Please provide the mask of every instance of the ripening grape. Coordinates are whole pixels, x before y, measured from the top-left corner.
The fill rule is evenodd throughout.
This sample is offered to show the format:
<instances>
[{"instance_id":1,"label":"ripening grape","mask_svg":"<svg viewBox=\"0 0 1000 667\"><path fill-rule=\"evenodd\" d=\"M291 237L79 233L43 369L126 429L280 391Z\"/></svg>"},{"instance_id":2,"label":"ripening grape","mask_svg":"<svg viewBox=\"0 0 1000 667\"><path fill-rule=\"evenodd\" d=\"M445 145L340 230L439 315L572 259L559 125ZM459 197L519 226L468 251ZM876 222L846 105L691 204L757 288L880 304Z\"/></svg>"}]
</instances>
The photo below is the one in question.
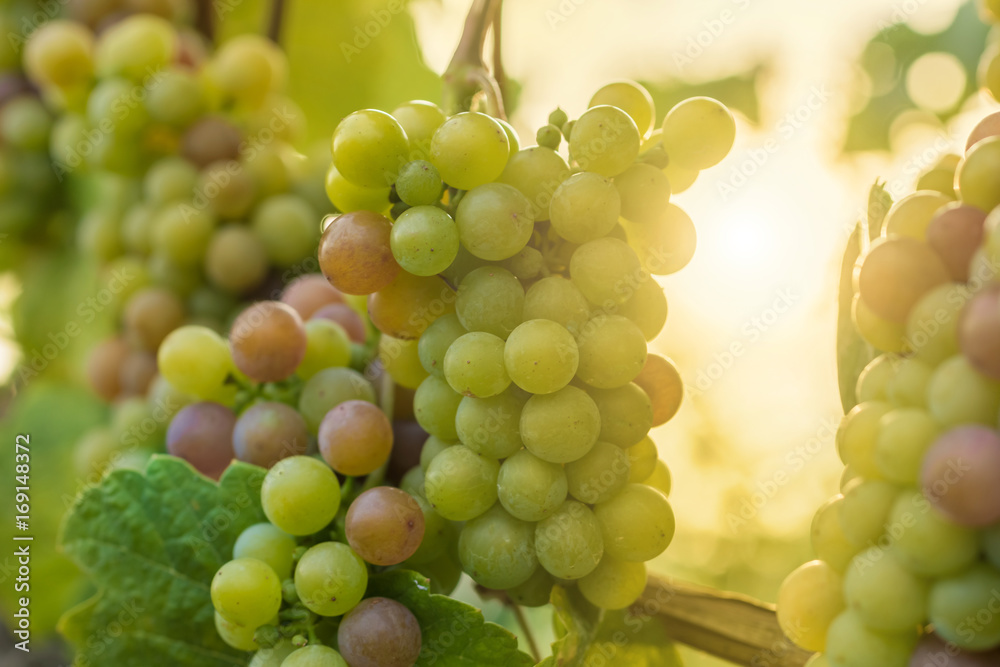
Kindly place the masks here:
<instances>
[{"instance_id":1,"label":"ripening grape","mask_svg":"<svg viewBox=\"0 0 1000 667\"><path fill-rule=\"evenodd\" d=\"M236 295L243 295L257 288L265 279L268 268L268 255L267 248L258 236L244 226L233 224L218 229L211 238L204 260L205 273L210 283L221 290Z\"/></svg>"},{"instance_id":2,"label":"ripening grape","mask_svg":"<svg viewBox=\"0 0 1000 667\"><path fill-rule=\"evenodd\" d=\"M201 402L188 405L181 409L171 421L166 434L166 450L172 455L185 459L201 473L214 479L219 479L226 468L235 456L233 444L233 434L236 422L236 416L228 407L211 402Z\"/></svg>"},{"instance_id":3,"label":"ripening grape","mask_svg":"<svg viewBox=\"0 0 1000 667\"><path fill-rule=\"evenodd\" d=\"M929 225L938 212L952 203L952 199L937 192L929 191L917 191L902 198L893 204L886 214L883 223L883 236L897 236L913 238L917 240L927 240L927 233Z\"/></svg>"},{"instance_id":4,"label":"ripening grape","mask_svg":"<svg viewBox=\"0 0 1000 667\"><path fill-rule=\"evenodd\" d=\"M631 483L644 483L655 488L659 488L654 484L648 481L658 470L658 452L655 442L647 435L639 442L625 450L629 460L629 472L627 481ZM669 483L666 489L659 489L665 496L669 494Z\"/></svg>"},{"instance_id":5,"label":"ripening grape","mask_svg":"<svg viewBox=\"0 0 1000 667\"><path fill-rule=\"evenodd\" d=\"M393 445L393 432L388 418L379 407L365 400L348 400L335 405L324 417L318 431L319 448L324 459L336 471L344 475L357 476L370 474L388 461Z\"/></svg>"},{"instance_id":6,"label":"ripening grape","mask_svg":"<svg viewBox=\"0 0 1000 667\"><path fill-rule=\"evenodd\" d=\"M926 240L941 258L953 280L963 282L969 279L969 265L973 255L983 240L986 213L972 206L954 202L937 210L926 229Z\"/></svg>"},{"instance_id":7,"label":"ripening grape","mask_svg":"<svg viewBox=\"0 0 1000 667\"><path fill-rule=\"evenodd\" d=\"M297 312L286 304L276 301L263 301L255 304L243 311L232 324L229 340L233 361L238 369L252 379L261 382L271 382L283 380L291 375L304 357L307 339L303 323Z\"/></svg>"},{"instance_id":8,"label":"ripening grape","mask_svg":"<svg viewBox=\"0 0 1000 667\"><path fill-rule=\"evenodd\" d=\"M264 479L261 491L261 501L264 512L270 522L283 531L292 535L309 535L322 529L335 517L340 504L340 485L332 470L322 461L306 456L293 456L281 460L270 469Z\"/></svg>"},{"instance_id":9,"label":"ripening grape","mask_svg":"<svg viewBox=\"0 0 1000 667\"><path fill-rule=\"evenodd\" d=\"M398 276L387 286L371 295L368 300L368 311L372 322L379 331L400 339L417 339L435 319L454 310L456 297L455 293L447 283L438 276L415 276L406 272L399 272Z\"/></svg>"},{"instance_id":10,"label":"ripening grape","mask_svg":"<svg viewBox=\"0 0 1000 667\"><path fill-rule=\"evenodd\" d=\"M734 143L736 127L732 113L718 101L707 97L694 97L683 101L674 106L667 114L662 125L662 142L672 162L689 169L701 170L717 164L728 154Z\"/></svg>"},{"instance_id":11,"label":"ripening grape","mask_svg":"<svg viewBox=\"0 0 1000 667\"><path fill-rule=\"evenodd\" d=\"M861 297L874 314L892 322L904 323L910 311L923 295L935 287L950 280L945 267L938 255L923 241L905 237L894 237L873 245L861 261L860 268L857 272L857 284Z\"/></svg>"},{"instance_id":12,"label":"ripening grape","mask_svg":"<svg viewBox=\"0 0 1000 667\"><path fill-rule=\"evenodd\" d=\"M626 449L640 442L652 428L654 415L652 403L645 391L636 384L630 383L611 389L588 389L589 394L595 402L599 410L601 423L600 439Z\"/></svg>"},{"instance_id":13,"label":"ripening grape","mask_svg":"<svg viewBox=\"0 0 1000 667\"><path fill-rule=\"evenodd\" d=\"M404 491L392 487L378 486L361 493L351 504L346 516L345 531L348 542L354 551L366 561L375 565L386 566L398 564L412 556L423 539L425 527L423 512L415 499Z\"/></svg>"},{"instance_id":14,"label":"ripening grape","mask_svg":"<svg viewBox=\"0 0 1000 667\"><path fill-rule=\"evenodd\" d=\"M215 574L211 583L211 599L214 607L228 622L255 628L268 622L276 616L281 604L281 582L271 567L262 561L252 558L238 558L223 565Z\"/></svg>"},{"instance_id":15,"label":"ripening grape","mask_svg":"<svg viewBox=\"0 0 1000 667\"><path fill-rule=\"evenodd\" d=\"M936 366L948 358L958 353L959 347L958 333L962 310L968 300L962 293L964 288L954 283L948 283L928 291L911 309L907 322L906 339L915 356L926 363Z\"/></svg>"},{"instance_id":16,"label":"ripening grape","mask_svg":"<svg viewBox=\"0 0 1000 667\"><path fill-rule=\"evenodd\" d=\"M334 367L324 369L315 374L307 381L300 394L298 409L305 419L311 433L317 433L321 423L330 410L346 401L359 400L375 403L376 395L373 386L364 376L350 368Z\"/></svg>"},{"instance_id":17,"label":"ripening grape","mask_svg":"<svg viewBox=\"0 0 1000 667\"><path fill-rule=\"evenodd\" d=\"M388 186L371 188L356 185L342 176L335 165L331 163L327 172L324 185L325 191L329 200L340 213L348 213L366 210L381 214L387 214L389 207L389 198L390 190Z\"/></svg>"},{"instance_id":18,"label":"ripening grape","mask_svg":"<svg viewBox=\"0 0 1000 667\"><path fill-rule=\"evenodd\" d=\"M282 292L281 301L295 309L303 320L309 320L321 307L332 304L344 303L344 296L335 288L321 274L307 274L297 278L287 285Z\"/></svg>"},{"instance_id":19,"label":"ripening grape","mask_svg":"<svg viewBox=\"0 0 1000 667\"><path fill-rule=\"evenodd\" d=\"M333 162L339 172L348 180L356 185L370 188L385 187L393 182L400 167L407 161L406 157L409 151L407 136L399 122L388 114L377 110L367 109L354 112L343 119L334 131L332 142Z\"/></svg>"},{"instance_id":20,"label":"ripening grape","mask_svg":"<svg viewBox=\"0 0 1000 667\"><path fill-rule=\"evenodd\" d=\"M448 349L444 361L444 375L449 385L457 392L465 396L488 398L504 391L511 382L504 363L504 341L489 333L474 331L457 338Z\"/></svg>"},{"instance_id":21,"label":"ripening grape","mask_svg":"<svg viewBox=\"0 0 1000 667\"><path fill-rule=\"evenodd\" d=\"M100 343L91 350L87 362L85 373L90 387L98 396L106 401L110 401L117 397L122 391L120 371L130 353L129 345L121 338L111 338Z\"/></svg>"},{"instance_id":22,"label":"ripening grape","mask_svg":"<svg viewBox=\"0 0 1000 667\"><path fill-rule=\"evenodd\" d=\"M920 481L925 495L933 505L952 521L960 525L983 528L1000 521L1000 438L994 428L970 425L952 429L940 437L927 452L920 475Z\"/></svg>"},{"instance_id":23,"label":"ripening grape","mask_svg":"<svg viewBox=\"0 0 1000 667\"><path fill-rule=\"evenodd\" d=\"M647 224L656 224L661 218L669 202L671 193L670 184L664 172L649 164L636 163L614 178L614 186L620 195L621 207L621 216L633 222Z\"/></svg>"},{"instance_id":24,"label":"ripening grape","mask_svg":"<svg viewBox=\"0 0 1000 667\"><path fill-rule=\"evenodd\" d=\"M311 611L321 616L339 616L354 608L362 599L367 585L368 575L364 561L346 544L328 541L317 544L306 551L296 565L294 579L296 591L300 600Z\"/></svg>"},{"instance_id":25,"label":"ripening grape","mask_svg":"<svg viewBox=\"0 0 1000 667\"><path fill-rule=\"evenodd\" d=\"M943 427L949 427L967 423L976 423L994 426L1000 409L1000 381L981 375L971 363L963 355L957 355L937 366L931 378L927 391L927 406L932 417Z\"/></svg>"},{"instance_id":26,"label":"ripening grape","mask_svg":"<svg viewBox=\"0 0 1000 667\"><path fill-rule=\"evenodd\" d=\"M244 139L242 133L230 123L222 118L207 116L197 121L187 129L182 138L181 149L181 155L200 168L219 161L236 159L240 153L240 147Z\"/></svg>"},{"instance_id":27,"label":"ripening grape","mask_svg":"<svg viewBox=\"0 0 1000 667\"><path fill-rule=\"evenodd\" d=\"M975 369L992 378L1000 379L1000 338L997 334L1000 330L1000 284L991 284L986 286L969 300L961 314L958 326L958 338L962 353Z\"/></svg>"},{"instance_id":28,"label":"ripening grape","mask_svg":"<svg viewBox=\"0 0 1000 667\"><path fill-rule=\"evenodd\" d=\"M506 591L511 600L517 604L526 607L540 607L549 604L554 583L552 576L542 567L538 567L532 575L525 582Z\"/></svg>"},{"instance_id":29,"label":"ripening grape","mask_svg":"<svg viewBox=\"0 0 1000 667\"><path fill-rule=\"evenodd\" d=\"M214 57L209 67L209 73L214 83L227 101L231 100L238 104L250 107L260 107L272 92L280 91L287 77L287 64L283 52L272 42L262 36L244 33L223 43Z\"/></svg>"},{"instance_id":30,"label":"ripening grape","mask_svg":"<svg viewBox=\"0 0 1000 667\"><path fill-rule=\"evenodd\" d=\"M443 182L436 168L426 160L415 160L406 164L401 170L395 182L396 193L403 202L412 207L434 205L441 199L443 188Z\"/></svg>"},{"instance_id":31,"label":"ripening grape","mask_svg":"<svg viewBox=\"0 0 1000 667\"><path fill-rule=\"evenodd\" d=\"M511 152L507 133L496 119L478 112L468 112L458 114L447 120L436 129L430 144L429 160L438 170L442 178L449 186L463 190L470 190L494 180L502 173Z\"/></svg>"},{"instance_id":32,"label":"ripening grape","mask_svg":"<svg viewBox=\"0 0 1000 667\"><path fill-rule=\"evenodd\" d=\"M316 224L317 213L305 199L291 194L279 194L268 198L258 204L251 219L251 227L255 235L265 246L268 258L276 267L292 267L303 258L314 252L319 236L319 230Z\"/></svg>"},{"instance_id":33,"label":"ripening grape","mask_svg":"<svg viewBox=\"0 0 1000 667\"><path fill-rule=\"evenodd\" d=\"M876 541L885 529L887 517L891 514L893 506L899 496L899 489L893 485L877 479L866 479L858 477L848 482L843 489L843 500L838 507L842 529L847 539L860 548Z\"/></svg>"},{"instance_id":34,"label":"ripening grape","mask_svg":"<svg viewBox=\"0 0 1000 667\"><path fill-rule=\"evenodd\" d=\"M263 401L254 404L245 410L237 419L232 435L233 448L237 459L262 467L269 468L283 458L306 454L309 442L309 434L305 420L298 411L282 403L271 401Z\"/></svg>"},{"instance_id":35,"label":"ripening grape","mask_svg":"<svg viewBox=\"0 0 1000 667\"><path fill-rule=\"evenodd\" d=\"M306 347L304 355L295 372L302 379L308 380L322 370L331 367L343 367L349 365L351 358L351 340L343 327L339 324L331 320L321 318L307 321L304 325L306 336Z\"/></svg>"},{"instance_id":36,"label":"ripening grape","mask_svg":"<svg viewBox=\"0 0 1000 667\"><path fill-rule=\"evenodd\" d=\"M421 629L417 619L409 609L397 601L380 597L372 597L362 601L342 619L337 632L337 643L342 654L351 667L413 667L421 654Z\"/></svg>"},{"instance_id":37,"label":"ripening grape","mask_svg":"<svg viewBox=\"0 0 1000 667\"><path fill-rule=\"evenodd\" d=\"M379 338L378 358L385 370L390 375L397 386L415 390L429 374L423 367L419 359L418 340L400 340L384 334Z\"/></svg>"},{"instance_id":38,"label":"ripening grape","mask_svg":"<svg viewBox=\"0 0 1000 667\"><path fill-rule=\"evenodd\" d=\"M860 294L855 294L852 305L851 318L855 329L862 338L876 349L888 352L902 352L906 349L905 328L903 323L889 321L875 314L862 299Z\"/></svg>"},{"instance_id":39,"label":"ripening grape","mask_svg":"<svg viewBox=\"0 0 1000 667\"><path fill-rule=\"evenodd\" d=\"M350 341L354 343L366 343L368 336L368 328L365 322L356 310L346 303L331 303L320 308L314 313L311 319L324 319L340 325L347 335Z\"/></svg>"},{"instance_id":40,"label":"ripening grape","mask_svg":"<svg viewBox=\"0 0 1000 667\"><path fill-rule=\"evenodd\" d=\"M955 180L956 192L962 202L988 212L1000 204L1000 197L997 193L998 174L1000 174L1000 138L995 136L981 140L969 149L957 168Z\"/></svg>"},{"instance_id":41,"label":"ripening grape","mask_svg":"<svg viewBox=\"0 0 1000 667\"><path fill-rule=\"evenodd\" d=\"M639 281L628 300L621 306L618 312L636 324L648 342L654 340L662 330L666 322L668 311L668 305L662 287L649 275L645 280Z\"/></svg>"},{"instance_id":42,"label":"ripening grape","mask_svg":"<svg viewBox=\"0 0 1000 667\"><path fill-rule=\"evenodd\" d=\"M579 361L577 376L588 385L599 388L608 389L626 385L637 377L645 364L647 353L645 337L636 325L626 318L619 315L604 316L599 314L587 323L578 339Z\"/></svg>"},{"instance_id":43,"label":"ripening grape","mask_svg":"<svg viewBox=\"0 0 1000 667\"><path fill-rule=\"evenodd\" d=\"M347 294L363 295L375 292L388 286L399 275L399 266L392 254L390 243L391 224L387 218L374 212L362 210L339 215L325 230L320 241L319 261L322 272L334 287Z\"/></svg>"}]
</instances>

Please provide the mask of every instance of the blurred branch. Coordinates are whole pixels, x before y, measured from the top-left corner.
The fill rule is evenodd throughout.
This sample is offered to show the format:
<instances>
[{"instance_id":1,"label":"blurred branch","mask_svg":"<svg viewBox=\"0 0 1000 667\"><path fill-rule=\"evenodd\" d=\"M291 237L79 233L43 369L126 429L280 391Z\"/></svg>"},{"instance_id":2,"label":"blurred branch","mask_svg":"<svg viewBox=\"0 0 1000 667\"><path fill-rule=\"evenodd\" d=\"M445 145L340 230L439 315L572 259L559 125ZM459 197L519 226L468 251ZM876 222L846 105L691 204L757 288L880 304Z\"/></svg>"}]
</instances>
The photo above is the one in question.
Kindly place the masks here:
<instances>
[{"instance_id":1,"label":"blurred branch","mask_svg":"<svg viewBox=\"0 0 1000 667\"><path fill-rule=\"evenodd\" d=\"M269 39L276 44L281 45L281 35L284 19L286 7L286 0L272 0L270 13L267 26L266 34Z\"/></svg>"},{"instance_id":2,"label":"blurred branch","mask_svg":"<svg viewBox=\"0 0 1000 667\"><path fill-rule=\"evenodd\" d=\"M499 97L506 108L508 83L507 77L503 66L502 55L502 0L496 6L492 21L493 41L493 55L492 59L493 77L496 82L499 93Z\"/></svg>"},{"instance_id":3,"label":"blurred branch","mask_svg":"<svg viewBox=\"0 0 1000 667\"><path fill-rule=\"evenodd\" d=\"M492 115L505 119L502 92L496 80L487 68L483 56L486 34L498 13L502 0L474 0L467 16L462 36L451 61L443 76L444 88L444 105L449 113L469 110L476 94L481 92L485 95L487 108Z\"/></svg>"},{"instance_id":4,"label":"blurred branch","mask_svg":"<svg viewBox=\"0 0 1000 667\"><path fill-rule=\"evenodd\" d=\"M206 38L209 43L214 43L213 0L197 0L196 7L195 28Z\"/></svg>"}]
</instances>

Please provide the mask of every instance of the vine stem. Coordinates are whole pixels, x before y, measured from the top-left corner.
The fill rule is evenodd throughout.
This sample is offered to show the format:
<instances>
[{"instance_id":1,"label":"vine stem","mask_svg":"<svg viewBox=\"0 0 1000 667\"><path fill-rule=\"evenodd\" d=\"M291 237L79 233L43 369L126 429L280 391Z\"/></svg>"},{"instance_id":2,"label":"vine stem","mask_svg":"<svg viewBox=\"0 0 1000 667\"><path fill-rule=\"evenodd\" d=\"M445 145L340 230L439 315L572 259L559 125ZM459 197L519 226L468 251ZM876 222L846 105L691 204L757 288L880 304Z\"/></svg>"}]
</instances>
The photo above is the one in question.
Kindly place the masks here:
<instances>
[{"instance_id":1,"label":"vine stem","mask_svg":"<svg viewBox=\"0 0 1000 667\"><path fill-rule=\"evenodd\" d=\"M521 606L511 601L510 606L517 621L522 630L524 636L532 656L536 663L541 662L541 655L537 641L534 636L531 626L527 619Z\"/></svg>"},{"instance_id":2,"label":"vine stem","mask_svg":"<svg viewBox=\"0 0 1000 667\"><path fill-rule=\"evenodd\" d=\"M271 5L271 9L268 20L266 34L269 39L276 44L280 45L281 35L286 9L286 0L272 0Z\"/></svg>"},{"instance_id":3,"label":"vine stem","mask_svg":"<svg viewBox=\"0 0 1000 667\"><path fill-rule=\"evenodd\" d=\"M449 113L470 110L476 93L482 92L485 96L487 109L491 115L505 119L503 92L497 81L487 68L483 56L487 32L499 19L499 12L502 0L474 0L467 16L461 38L451 61L443 76L444 88L444 106ZM495 47L494 52L496 69L499 54Z\"/></svg>"}]
</instances>

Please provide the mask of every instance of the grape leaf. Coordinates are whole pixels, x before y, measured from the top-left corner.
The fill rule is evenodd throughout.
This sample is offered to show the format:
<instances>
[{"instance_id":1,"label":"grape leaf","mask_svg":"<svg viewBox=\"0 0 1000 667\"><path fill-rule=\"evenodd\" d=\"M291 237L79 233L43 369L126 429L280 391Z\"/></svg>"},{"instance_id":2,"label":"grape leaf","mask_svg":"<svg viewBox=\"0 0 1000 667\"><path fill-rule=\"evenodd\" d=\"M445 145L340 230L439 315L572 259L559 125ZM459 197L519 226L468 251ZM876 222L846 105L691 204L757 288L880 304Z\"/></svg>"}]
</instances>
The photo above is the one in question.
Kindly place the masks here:
<instances>
[{"instance_id":1,"label":"grape leaf","mask_svg":"<svg viewBox=\"0 0 1000 667\"><path fill-rule=\"evenodd\" d=\"M551 596L551 602L554 608L554 620L556 639L552 645L552 656L541 662L539 667L571 667L583 664L589 647L597 636L604 616L604 612L584 599L581 593L576 589L565 589L556 585Z\"/></svg>"},{"instance_id":2,"label":"grape leaf","mask_svg":"<svg viewBox=\"0 0 1000 667\"><path fill-rule=\"evenodd\" d=\"M480 610L447 596L430 593L428 580L416 572L397 570L375 575L370 579L366 596L391 598L405 605L415 614L422 630L422 651L415 667L506 667L531 666L534 662L528 655L518 650L516 637L501 626L485 621Z\"/></svg>"},{"instance_id":3,"label":"grape leaf","mask_svg":"<svg viewBox=\"0 0 1000 667\"><path fill-rule=\"evenodd\" d=\"M239 462L231 465L218 484L200 475L188 463L168 456L154 456L144 474L126 470L115 471L81 495L65 520L61 537L62 550L91 575L100 590L97 596L68 612L60 622L60 629L77 648L76 665L113 664L121 667L182 664L188 667L220 667L246 664L246 654L226 646L215 632L209 585L216 570L231 558L233 544L242 529L265 519L259 503L259 490L265 470Z\"/></svg>"}]
</instances>

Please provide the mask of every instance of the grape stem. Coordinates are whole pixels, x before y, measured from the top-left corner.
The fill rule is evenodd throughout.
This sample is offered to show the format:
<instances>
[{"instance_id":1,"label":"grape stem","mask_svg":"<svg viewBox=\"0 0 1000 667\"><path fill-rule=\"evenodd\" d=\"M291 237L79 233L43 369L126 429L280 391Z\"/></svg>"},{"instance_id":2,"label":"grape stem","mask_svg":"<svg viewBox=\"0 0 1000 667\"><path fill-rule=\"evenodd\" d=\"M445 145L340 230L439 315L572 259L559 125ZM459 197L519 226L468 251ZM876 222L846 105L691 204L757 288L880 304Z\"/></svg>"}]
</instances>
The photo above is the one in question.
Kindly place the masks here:
<instances>
[{"instance_id":1,"label":"grape stem","mask_svg":"<svg viewBox=\"0 0 1000 667\"><path fill-rule=\"evenodd\" d=\"M494 72L499 71L502 77L503 69L499 61L499 13L502 0L475 0L467 16L462 36L451 61L443 75L444 89L444 104L449 113L471 110L477 93L483 93L487 113L501 119L506 119L503 91L497 80L487 67L483 55L486 36L492 25L495 37L494 60Z\"/></svg>"},{"instance_id":2,"label":"grape stem","mask_svg":"<svg viewBox=\"0 0 1000 667\"><path fill-rule=\"evenodd\" d=\"M281 33L284 20L286 5L286 0L272 0L271 5L271 9L268 21L266 33L268 38L277 45L280 45Z\"/></svg>"},{"instance_id":3,"label":"grape stem","mask_svg":"<svg viewBox=\"0 0 1000 667\"><path fill-rule=\"evenodd\" d=\"M195 28L210 42L214 41L213 1L214 0L199 0L196 4L196 9Z\"/></svg>"},{"instance_id":4,"label":"grape stem","mask_svg":"<svg viewBox=\"0 0 1000 667\"><path fill-rule=\"evenodd\" d=\"M525 615L521 606L509 601L510 606L515 617L522 631L527 644L533 658L536 663L541 662L541 655L537 641L534 636L531 625Z\"/></svg>"}]
</instances>

